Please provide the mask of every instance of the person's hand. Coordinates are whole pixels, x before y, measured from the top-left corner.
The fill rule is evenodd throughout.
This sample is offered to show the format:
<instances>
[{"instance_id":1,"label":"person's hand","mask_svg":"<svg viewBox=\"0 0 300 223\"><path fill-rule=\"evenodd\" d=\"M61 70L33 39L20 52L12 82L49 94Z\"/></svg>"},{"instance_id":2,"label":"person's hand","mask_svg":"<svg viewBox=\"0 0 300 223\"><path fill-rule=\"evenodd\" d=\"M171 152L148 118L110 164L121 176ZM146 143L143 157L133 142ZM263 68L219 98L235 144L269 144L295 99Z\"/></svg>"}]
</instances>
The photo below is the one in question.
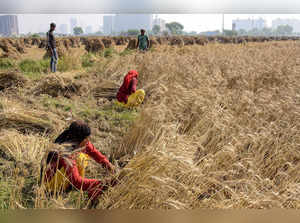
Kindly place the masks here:
<instances>
[{"instance_id":1,"label":"person's hand","mask_svg":"<svg viewBox=\"0 0 300 223\"><path fill-rule=\"evenodd\" d=\"M108 168L112 174L115 174L116 173L116 169L115 166L114 166L110 163L108 167Z\"/></svg>"},{"instance_id":2,"label":"person's hand","mask_svg":"<svg viewBox=\"0 0 300 223\"><path fill-rule=\"evenodd\" d=\"M87 143L88 142L88 138L86 138L80 143L79 148L84 147Z\"/></svg>"}]
</instances>

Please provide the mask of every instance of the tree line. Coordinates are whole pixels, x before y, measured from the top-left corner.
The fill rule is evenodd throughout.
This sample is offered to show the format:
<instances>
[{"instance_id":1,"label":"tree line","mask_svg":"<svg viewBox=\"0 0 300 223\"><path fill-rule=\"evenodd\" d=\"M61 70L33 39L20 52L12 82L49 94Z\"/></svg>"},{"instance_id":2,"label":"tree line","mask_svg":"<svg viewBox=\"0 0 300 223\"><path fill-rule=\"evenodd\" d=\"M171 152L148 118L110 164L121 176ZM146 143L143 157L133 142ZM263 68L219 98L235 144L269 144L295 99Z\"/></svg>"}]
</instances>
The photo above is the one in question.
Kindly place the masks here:
<instances>
[{"instance_id":1,"label":"tree line","mask_svg":"<svg viewBox=\"0 0 300 223\"><path fill-rule=\"evenodd\" d=\"M227 36L283 36L296 35L294 34L300 35L300 33L293 33L293 27L286 25L281 25L274 29L266 27L262 29L255 28L248 31L242 29L236 30L227 30L225 29L223 34ZM161 35L163 36L174 35L222 35L222 34L219 30L197 33L196 31L188 32L184 31L184 27L181 23L177 22L166 23L166 29L162 30L162 28L158 25L153 26L152 30L147 30L148 34L153 35ZM131 36L135 36L140 34L140 30L136 29L130 29L130 30L119 32L121 33L112 33L112 35ZM84 35L84 30L80 27L74 27L73 34L77 36ZM46 33L37 33L35 34L28 34L35 37L42 36ZM105 35L100 31L99 31L89 35Z\"/></svg>"}]
</instances>

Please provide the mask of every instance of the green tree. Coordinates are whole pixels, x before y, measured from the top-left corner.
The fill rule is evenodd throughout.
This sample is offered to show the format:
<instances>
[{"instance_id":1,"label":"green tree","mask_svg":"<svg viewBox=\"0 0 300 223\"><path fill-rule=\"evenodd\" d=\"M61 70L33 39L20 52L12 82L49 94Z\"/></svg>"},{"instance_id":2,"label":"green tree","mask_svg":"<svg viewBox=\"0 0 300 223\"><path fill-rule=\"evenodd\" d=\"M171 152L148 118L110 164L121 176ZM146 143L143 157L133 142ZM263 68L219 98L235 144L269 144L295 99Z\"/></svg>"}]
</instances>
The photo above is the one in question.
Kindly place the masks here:
<instances>
[{"instance_id":1,"label":"green tree","mask_svg":"<svg viewBox=\"0 0 300 223\"><path fill-rule=\"evenodd\" d=\"M97 35L102 35L104 34L100 31L98 31L93 34Z\"/></svg>"},{"instance_id":2,"label":"green tree","mask_svg":"<svg viewBox=\"0 0 300 223\"><path fill-rule=\"evenodd\" d=\"M33 38L40 38L40 35L36 33L30 36Z\"/></svg>"},{"instance_id":3,"label":"green tree","mask_svg":"<svg viewBox=\"0 0 300 223\"><path fill-rule=\"evenodd\" d=\"M134 36L139 35L140 31L136 29L131 29L127 31L127 34L130 36Z\"/></svg>"},{"instance_id":4,"label":"green tree","mask_svg":"<svg viewBox=\"0 0 300 223\"><path fill-rule=\"evenodd\" d=\"M280 27L279 25L275 31L276 34L279 35L289 35L293 33L293 27L292 27L288 25L280 25Z\"/></svg>"},{"instance_id":5,"label":"green tree","mask_svg":"<svg viewBox=\"0 0 300 223\"><path fill-rule=\"evenodd\" d=\"M163 37L164 35L165 37L169 35L169 32L166 30L165 29L162 33Z\"/></svg>"},{"instance_id":6,"label":"green tree","mask_svg":"<svg viewBox=\"0 0 300 223\"><path fill-rule=\"evenodd\" d=\"M74 27L73 32L75 35L80 35L84 33L82 28L80 27Z\"/></svg>"},{"instance_id":7,"label":"green tree","mask_svg":"<svg viewBox=\"0 0 300 223\"><path fill-rule=\"evenodd\" d=\"M177 22L170 22L172 23L168 23L167 22L166 27L171 33L172 34L179 35L183 33L184 26L181 24Z\"/></svg>"},{"instance_id":8,"label":"green tree","mask_svg":"<svg viewBox=\"0 0 300 223\"><path fill-rule=\"evenodd\" d=\"M154 25L152 29L153 34L156 35L160 33L161 29L162 28L158 25Z\"/></svg>"},{"instance_id":9,"label":"green tree","mask_svg":"<svg viewBox=\"0 0 300 223\"><path fill-rule=\"evenodd\" d=\"M267 36L271 36L272 34L272 30L273 29L269 28L266 27L262 29L262 35Z\"/></svg>"},{"instance_id":10,"label":"green tree","mask_svg":"<svg viewBox=\"0 0 300 223\"><path fill-rule=\"evenodd\" d=\"M232 30L224 30L224 35L227 36L231 36L229 37L233 36L237 36L237 32Z\"/></svg>"}]
</instances>

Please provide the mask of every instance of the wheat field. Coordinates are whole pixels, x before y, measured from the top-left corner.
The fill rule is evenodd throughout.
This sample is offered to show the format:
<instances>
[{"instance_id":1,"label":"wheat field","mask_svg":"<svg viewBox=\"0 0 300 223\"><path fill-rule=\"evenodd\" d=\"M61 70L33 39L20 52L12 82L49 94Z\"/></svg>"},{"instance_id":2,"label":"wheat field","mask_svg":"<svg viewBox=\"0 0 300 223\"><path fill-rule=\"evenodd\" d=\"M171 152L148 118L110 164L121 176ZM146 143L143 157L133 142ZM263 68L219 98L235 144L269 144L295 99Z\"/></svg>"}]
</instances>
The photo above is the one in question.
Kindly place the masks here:
<instances>
[{"instance_id":1,"label":"wheat field","mask_svg":"<svg viewBox=\"0 0 300 223\"><path fill-rule=\"evenodd\" d=\"M240 209L300 208L300 135L300 42L295 41L238 44L226 44L210 43L204 46L159 46L144 54L133 51L123 54L115 52L109 57L93 56L93 66L86 68L78 68L55 74L43 74L36 78L23 74L18 69L0 71L0 209L15 209L39 208L48 209L70 209L87 208L87 196L79 191L47 197L43 185L39 187L40 164L45 153L55 147L51 142L73 119L84 119L92 128L92 143L116 165L118 170L116 176L110 176L91 160L87 170L88 177L104 179L113 177L118 179L118 185L111 188L102 195L97 209L195 209L199 208ZM142 106L135 110L117 109L110 100L116 89L122 82L124 76L130 69L136 69L140 74L138 88L143 88L147 94ZM77 61L78 57L71 53L72 65Z\"/></svg>"}]
</instances>

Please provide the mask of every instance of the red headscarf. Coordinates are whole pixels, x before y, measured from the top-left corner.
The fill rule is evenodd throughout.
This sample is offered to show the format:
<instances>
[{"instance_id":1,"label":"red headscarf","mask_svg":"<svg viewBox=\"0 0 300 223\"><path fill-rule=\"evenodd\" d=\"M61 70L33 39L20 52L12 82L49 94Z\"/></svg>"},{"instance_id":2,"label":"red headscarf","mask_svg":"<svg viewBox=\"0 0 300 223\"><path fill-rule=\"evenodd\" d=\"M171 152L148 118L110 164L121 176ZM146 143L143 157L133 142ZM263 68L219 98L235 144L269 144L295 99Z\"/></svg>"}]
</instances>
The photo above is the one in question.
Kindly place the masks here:
<instances>
[{"instance_id":1,"label":"red headscarf","mask_svg":"<svg viewBox=\"0 0 300 223\"><path fill-rule=\"evenodd\" d=\"M130 70L124 78L123 85L125 88L126 89L128 89L130 84L130 82L133 78L137 78L138 76L138 72L135 70Z\"/></svg>"}]
</instances>

